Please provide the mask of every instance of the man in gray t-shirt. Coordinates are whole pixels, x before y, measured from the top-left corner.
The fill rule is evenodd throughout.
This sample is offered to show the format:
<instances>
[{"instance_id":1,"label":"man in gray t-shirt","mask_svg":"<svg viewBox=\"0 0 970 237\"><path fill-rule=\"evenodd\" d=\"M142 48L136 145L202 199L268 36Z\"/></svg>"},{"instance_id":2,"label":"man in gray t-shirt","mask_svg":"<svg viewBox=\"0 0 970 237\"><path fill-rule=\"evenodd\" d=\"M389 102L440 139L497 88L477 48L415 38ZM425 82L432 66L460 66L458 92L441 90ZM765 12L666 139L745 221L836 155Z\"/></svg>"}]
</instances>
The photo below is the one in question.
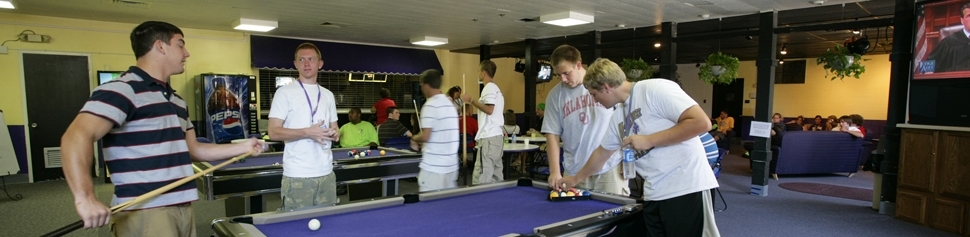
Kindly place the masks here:
<instances>
[{"instance_id":1,"label":"man in gray t-shirt","mask_svg":"<svg viewBox=\"0 0 970 237\"><path fill-rule=\"evenodd\" d=\"M554 184L564 176L560 171L560 165L567 176L575 176L587 162L592 153L599 145L610 126L608 125L613 112L613 108L607 108L596 102L583 85L583 78L586 72L582 65L580 52L574 47L567 45L563 45L556 48L551 56L554 74L560 77L561 83L557 84L547 96L545 115L541 131L547 138L547 152L550 171L549 184ZM626 196L630 194L629 186L621 173L620 158L619 152L615 152L602 168L595 174L577 184L580 189L587 189ZM560 154L560 137L562 141L562 154Z\"/></svg>"}]
</instances>

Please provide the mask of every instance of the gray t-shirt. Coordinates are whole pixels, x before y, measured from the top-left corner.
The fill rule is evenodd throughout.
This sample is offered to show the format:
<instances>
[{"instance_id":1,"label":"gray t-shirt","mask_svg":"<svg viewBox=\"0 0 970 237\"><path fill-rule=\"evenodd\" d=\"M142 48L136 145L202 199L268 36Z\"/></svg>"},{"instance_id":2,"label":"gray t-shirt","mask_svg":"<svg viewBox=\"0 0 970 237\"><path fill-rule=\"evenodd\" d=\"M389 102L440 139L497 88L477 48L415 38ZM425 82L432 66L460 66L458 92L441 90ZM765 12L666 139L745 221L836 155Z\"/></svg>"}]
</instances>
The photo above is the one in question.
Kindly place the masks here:
<instances>
[{"instance_id":1,"label":"gray t-shirt","mask_svg":"<svg viewBox=\"0 0 970 237\"><path fill-rule=\"evenodd\" d=\"M540 132L559 135L563 143L563 167L567 175L574 175L578 173L588 160L592 153L601 143L609 127L610 119L613 112L613 108L606 108L595 100L584 86L578 86L574 88L570 88L563 83L559 83L551 90L546 99L545 117ZM597 174L605 172L615 167L620 161L620 154L616 151Z\"/></svg>"}]
</instances>

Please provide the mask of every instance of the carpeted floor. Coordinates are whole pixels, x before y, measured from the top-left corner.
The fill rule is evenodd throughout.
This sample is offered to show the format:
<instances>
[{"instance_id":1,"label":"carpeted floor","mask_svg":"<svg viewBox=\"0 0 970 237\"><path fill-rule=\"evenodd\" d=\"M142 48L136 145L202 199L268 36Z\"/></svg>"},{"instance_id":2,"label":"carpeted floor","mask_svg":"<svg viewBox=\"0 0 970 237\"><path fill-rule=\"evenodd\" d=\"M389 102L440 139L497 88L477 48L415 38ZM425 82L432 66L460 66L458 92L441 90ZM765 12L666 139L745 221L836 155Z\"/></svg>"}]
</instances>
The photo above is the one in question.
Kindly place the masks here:
<instances>
[{"instance_id":1,"label":"carpeted floor","mask_svg":"<svg viewBox=\"0 0 970 237\"><path fill-rule=\"evenodd\" d=\"M871 201L810 194L779 188L780 184L797 182L825 184L862 189L872 189L873 175L868 172L861 172L851 177L841 174L827 174L804 176L782 176L780 181L770 180L768 197L750 195L751 177L747 159L729 154L722 162L723 172L718 180L722 195L728 206L727 210L715 213L716 223L722 236L936 236L946 237L958 235L899 220L871 209ZM0 236L38 236L78 220L71 195L65 181L59 180L33 183L7 184L12 193L23 194L24 200L12 201L0 195ZM198 236L208 236L212 234L210 224L213 219L225 216L225 200L197 201L193 205ZM98 199L107 203L112 193L111 185L101 183L97 179L95 189ZM108 236L108 228L73 231L69 236ZM279 195L266 196L268 210L279 207ZM416 183L403 181L401 192L417 191ZM715 207L722 209L725 204L718 196ZM735 149L731 154L741 154ZM521 213L509 213L509 215L521 215Z\"/></svg>"},{"instance_id":2,"label":"carpeted floor","mask_svg":"<svg viewBox=\"0 0 970 237\"><path fill-rule=\"evenodd\" d=\"M795 182L779 183L778 186L784 189L804 193L851 199L862 201L871 201L873 196L873 190L867 189L819 183Z\"/></svg>"}]
</instances>

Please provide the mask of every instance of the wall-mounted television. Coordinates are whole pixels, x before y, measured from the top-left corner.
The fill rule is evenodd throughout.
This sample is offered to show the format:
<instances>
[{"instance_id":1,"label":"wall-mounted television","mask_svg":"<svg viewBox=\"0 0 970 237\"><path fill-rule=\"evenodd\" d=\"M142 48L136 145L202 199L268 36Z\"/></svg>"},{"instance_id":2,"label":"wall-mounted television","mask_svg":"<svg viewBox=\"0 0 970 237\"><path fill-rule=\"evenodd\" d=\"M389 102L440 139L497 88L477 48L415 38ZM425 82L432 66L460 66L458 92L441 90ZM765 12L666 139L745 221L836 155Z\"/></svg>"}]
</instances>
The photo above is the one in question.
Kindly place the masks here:
<instances>
[{"instance_id":1,"label":"wall-mounted television","mask_svg":"<svg viewBox=\"0 0 970 237\"><path fill-rule=\"evenodd\" d=\"M926 2L918 5L914 51L913 80L934 79L970 78L970 48L966 47L969 41L966 32L970 31L970 25L966 26L962 23L963 16L970 13L970 9L962 10L965 5L970 4L970 2L961 0Z\"/></svg>"},{"instance_id":2,"label":"wall-mounted television","mask_svg":"<svg viewBox=\"0 0 970 237\"><path fill-rule=\"evenodd\" d=\"M119 77L125 72L121 71L99 71L101 70L97 71L98 81L98 85L100 85Z\"/></svg>"},{"instance_id":3,"label":"wall-mounted television","mask_svg":"<svg viewBox=\"0 0 970 237\"><path fill-rule=\"evenodd\" d=\"M970 9L962 10L970 1L964 0L947 0L945 1L924 1L917 4L917 16L913 49L913 76L910 82L908 104L908 114L907 123L946 126L970 127L970 107L958 101L966 101L970 92L970 49L966 46L970 40L967 35L970 25L966 26L960 20L970 14Z\"/></svg>"},{"instance_id":4,"label":"wall-mounted television","mask_svg":"<svg viewBox=\"0 0 970 237\"><path fill-rule=\"evenodd\" d=\"M552 67L550 64L541 63L540 65L539 63L539 69L536 81L538 83L542 83L551 81L553 72Z\"/></svg>"}]
</instances>

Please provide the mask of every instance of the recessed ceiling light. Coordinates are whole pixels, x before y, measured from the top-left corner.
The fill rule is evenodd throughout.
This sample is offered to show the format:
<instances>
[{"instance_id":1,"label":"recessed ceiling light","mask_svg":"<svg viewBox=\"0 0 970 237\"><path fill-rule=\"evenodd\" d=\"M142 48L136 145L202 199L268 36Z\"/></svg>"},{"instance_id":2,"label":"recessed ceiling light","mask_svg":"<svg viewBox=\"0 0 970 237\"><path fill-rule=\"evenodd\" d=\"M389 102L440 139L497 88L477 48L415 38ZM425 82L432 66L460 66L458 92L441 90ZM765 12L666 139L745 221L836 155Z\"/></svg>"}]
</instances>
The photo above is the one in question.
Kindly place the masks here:
<instances>
[{"instance_id":1,"label":"recessed ceiling light","mask_svg":"<svg viewBox=\"0 0 970 237\"><path fill-rule=\"evenodd\" d=\"M568 12L564 12L545 15L540 16L540 21L544 23L549 24L566 27L571 26L592 23L594 20L594 16L575 12L570 11Z\"/></svg>"},{"instance_id":2,"label":"recessed ceiling light","mask_svg":"<svg viewBox=\"0 0 970 237\"><path fill-rule=\"evenodd\" d=\"M260 20L244 18L239 18L241 19L235 21L232 25L234 29L239 30L252 31L263 32L267 32L272 30L278 27L278 23L275 21Z\"/></svg>"},{"instance_id":3,"label":"recessed ceiling light","mask_svg":"<svg viewBox=\"0 0 970 237\"><path fill-rule=\"evenodd\" d=\"M12 0L0 0L0 8L9 9L15 9L14 5L12 4Z\"/></svg>"},{"instance_id":4,"label":"recessed ceiling light","mask_svg":"<svg viewBox=\"0 0 970 237\"><path fill-rule=\"evenodd\" d=\"M661 43L655 43L654 46L656 48L660 48L661 47Z\"/></svg>"},{"instance_id":5,"label":"recessed ceiling light","mask_svg":"<svg viewBox=\"0 0 970 237\"><path fill-rule=\"evenodd\" d=\"M411 43L416 45L429 46L434 46L446 44L448 43L448 39L446 38L439 37L423 36L419 36L421 37L417 37L411 38Z\"/></svg>"}]
</instances>

